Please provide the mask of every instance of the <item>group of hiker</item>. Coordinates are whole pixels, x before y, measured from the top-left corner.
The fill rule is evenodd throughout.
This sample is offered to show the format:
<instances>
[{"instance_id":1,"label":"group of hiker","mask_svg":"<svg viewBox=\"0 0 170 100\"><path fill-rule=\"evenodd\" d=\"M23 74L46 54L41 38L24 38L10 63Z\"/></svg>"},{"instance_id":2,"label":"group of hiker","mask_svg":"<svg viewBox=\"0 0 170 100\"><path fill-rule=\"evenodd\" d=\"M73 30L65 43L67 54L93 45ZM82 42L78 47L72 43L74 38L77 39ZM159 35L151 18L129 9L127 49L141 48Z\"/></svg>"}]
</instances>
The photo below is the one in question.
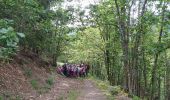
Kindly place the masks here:
<instances>
[{"instance_id":1,"label":"group of hiker","mask_svg":"<svg viewBox=\"0 0 170 100\"><path fill-rule=\"evenodd\" d=\"M88 64L80 63L82 64L71 64L65 63L64 65L57 67L57 71L58 73L67 77L83 77L88 76L89 71L90 67Z\"/></svg>"}]
</instances>

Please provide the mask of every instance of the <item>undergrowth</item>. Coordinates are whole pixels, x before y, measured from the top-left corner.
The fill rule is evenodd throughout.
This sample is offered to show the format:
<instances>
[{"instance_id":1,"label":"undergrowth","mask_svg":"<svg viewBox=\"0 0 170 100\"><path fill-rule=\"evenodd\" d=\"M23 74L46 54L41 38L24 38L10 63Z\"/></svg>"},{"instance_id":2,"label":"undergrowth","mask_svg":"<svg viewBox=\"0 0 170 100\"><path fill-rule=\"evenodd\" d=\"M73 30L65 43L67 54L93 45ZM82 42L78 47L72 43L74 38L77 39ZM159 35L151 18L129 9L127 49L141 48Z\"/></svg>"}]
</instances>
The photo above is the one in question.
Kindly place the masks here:
<instances>
[{"instance_id":1,"label":"undergrowth","mask_svg":"<svg viewBox=\"0 0 170 100\"><path fill-rule=\"evenodd\" d=\"M69 92L67 100L76 100L76 99L78 96L78 92L74 90L73 90Z\"/></svg>"},{"instance_id":2,"label":"undergrowth","mask_svg":"<svg viewBox=\"0 0 170 100\"><path fill-rule=\"evenodd\" d=\"M0 96L0 100L3 100L3 98L4 97Z\"/></svg>"},{"instance_id":3,"label":"undergrowth","mask_svg":"<svg viewBox=\"0 0 170 100\"><path fill-rule=\"evenodd\" d=\"M23 98L19 95L14 94L9 92L5 92L1 95L0 96L0 100L23 100Z\"/></svg>"},{"instance_id":4,"label":"undergrowth","mask_svg":"<svg viewBox=\"0 0 170 100\"><path fill-rule=\"evenodd\" d=\"M93 77L90 77L91 81L92 79L93 81L96 85L97 87L103 91L104 91L105 95L107 96L108 100L114 100L116 95L120 94L123 95L128 96L128 93L125 93L123 89L122 90L121 86L112 86L108 84L110 83L106 81L102 81ZM137 96L132 96L132 100L142 100Z\"/></svg>"},{"instance_id":5,"label":"undergrowth","mask_svg":"<svg viewBox=\"0 0 170 100\"><path fill-rule=\"evenodd\" d=\"M38 88L39 84L38 86L38 81L34 79L33 78L30 82L32 87L35 89L38 89L39 87Z\"/></svg>"},{"instance_id":6,"label":"undergrowth","mask_svg":"<svg viewBox=\"0 0 170 100\"><path fill-rule=\"evenodd\" d=\"M78 92L75 90L71 90L71 92L70 90L66 96L65 95L61 95L58 99L55 100L76 100L78 96Z\"/></svg>"}]
</instances>

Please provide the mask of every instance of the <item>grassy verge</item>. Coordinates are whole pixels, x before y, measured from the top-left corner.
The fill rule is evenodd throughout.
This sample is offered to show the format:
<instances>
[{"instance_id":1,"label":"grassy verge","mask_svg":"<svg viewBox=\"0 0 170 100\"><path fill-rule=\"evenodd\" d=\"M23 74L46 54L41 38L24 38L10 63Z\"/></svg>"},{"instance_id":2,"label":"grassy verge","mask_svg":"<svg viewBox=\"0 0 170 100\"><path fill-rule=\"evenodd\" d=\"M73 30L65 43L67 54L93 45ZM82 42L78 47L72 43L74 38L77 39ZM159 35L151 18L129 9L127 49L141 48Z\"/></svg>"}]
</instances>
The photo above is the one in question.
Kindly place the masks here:
<instances>
[{"instance_id":1,"label":"grassy verge","mask_svg":"<svg viewBox=\"0 0 170 100\"><path fill-rule=\"evenodd\" d=\"M72 91L69 91L67 95L65 97L65 94L59 97L60 98L55 100L76 100L78 96L78 91L74 90L70 90Z\"/></svg>"},{"instance_id":2,"label":"grassy verge","mask_svg":"<svg viewBox=\"0 0 170 100\"><path fill-rule=\"evenodd\" d=\"M108 100L115 100L116 96L122 94L120 95L128 96L128 94L123 91L120 86L111 86L108 81L104 81L97 79L93 77L90 77L90 78L99 89L102 90L107 97Z\"/></svg>"},{"instance_id":3,"label":"grassy verge","mask_svg":"<svg viewBox=\"0 0 170 100\"><path fill-rule=\"evenodd\" d=\"M1 95L0 96L0 100L23 100L23 99L20 95L9 93L11 92L6 92Z\"/></svg>"},{"instance_id":4,"label":"grassy verge","mask_svg":"<svg viewBox=\"0 0 170 100\"><path fill-rule=\"evenodd\" d=\"M115 100L116 96L120 95L123 96L127 97L130 95L128 93L124 92L124 90L120 87L122 86L112 86L108 84L110 83L106 81L102 81L97 79L93 77L90 77L90 78L98 88L104 92L107 97L108 100ZM132 96L131 100L143 100L141 99L140 98L136 96Z\"/></svg>"},{"instance_id":5,"label":"grassy verge","mask_svg":"<svg viewBox=\"0 0 170 100\"><path fill-rule=\"evenodd\" d=\"M44 83L40 83L37 79L32 79L31 78L30 83L33 88L34 89L40 94L47 93L52 87L55 81L55 75L53 74L51 75L46 79Z\"/></svg>"},{"instance_id":6,"label":"grassy verge","mask_svg":"<svg viewBox=\"0 0 170 100\"><path fill-rule=\"evenodd\" d=\"M97 79L93 77L90 77L90 81L91 79L95 85L101 90L102 90L107 97L107 100L115 100L114 98L114 94L113 96L109 90L109 86L110 86L108 82L106 80L105 82Z\"/></svg>"},{"instance_id":7,"label":"grassy verge","mask_svg":"<svg viewBox=\"0 0 170 100\"><path fill-rule=\"evenodd\" d=\"M69 92L67 100L76 100L76 99L78 96L78 92L74 90L73 90Z\"/></svg>"}]
</instances>

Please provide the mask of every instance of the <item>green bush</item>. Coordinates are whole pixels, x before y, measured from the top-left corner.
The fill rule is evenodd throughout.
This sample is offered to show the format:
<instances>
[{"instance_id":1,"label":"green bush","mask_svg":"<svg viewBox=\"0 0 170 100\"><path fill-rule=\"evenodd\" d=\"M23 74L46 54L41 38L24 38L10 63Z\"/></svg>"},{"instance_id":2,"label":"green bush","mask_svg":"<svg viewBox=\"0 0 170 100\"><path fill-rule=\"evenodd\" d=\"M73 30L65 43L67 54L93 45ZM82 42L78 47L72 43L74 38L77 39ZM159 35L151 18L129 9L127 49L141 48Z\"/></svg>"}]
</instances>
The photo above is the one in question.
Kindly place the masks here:
<instances>
[{"instance_id":1,"label":"green bush","mask_svg":"<svg viewBox=\"0 0 170 100\"><path fill-rule=\"evenodd\" d=\"M19 33L14 31L13 27L9 26L12 24L12 21L10 20L1 19L0 22L0 59L4 60L8 60L10 56L14 55L18 49L18 45L20 37L22 38L26 36L22 33Z\"/></svg>"},{"instance_id":2,"label":"green bush","mask_svg":"<svg viewBox=\"0 0 170 100\"><path fill-rule=\"evenodd\" d=\"M105 83L104 82L100 82L98 85L100 89L107 90L108 89L108 85Z\"/></svg>"},{"instance_id":3,"label":"green bush","mask_svg":"<svg viewBox=\"0 0 170 100\"><path fill-rule=\"evenodd\" d=\"M142 100L137 96L133 96L132 100Z\"/></svg>"},{"instance_id":4,"label":"green bush","mask_svg":"<svg viewBox=\"0 0 170 100\"><path fill-rule=\"evenodd\" d=\"M119 86L111 86L108 88L109 90L112 95L116 95L121 92L121 87Z\"/></svg>"}]
</instances>

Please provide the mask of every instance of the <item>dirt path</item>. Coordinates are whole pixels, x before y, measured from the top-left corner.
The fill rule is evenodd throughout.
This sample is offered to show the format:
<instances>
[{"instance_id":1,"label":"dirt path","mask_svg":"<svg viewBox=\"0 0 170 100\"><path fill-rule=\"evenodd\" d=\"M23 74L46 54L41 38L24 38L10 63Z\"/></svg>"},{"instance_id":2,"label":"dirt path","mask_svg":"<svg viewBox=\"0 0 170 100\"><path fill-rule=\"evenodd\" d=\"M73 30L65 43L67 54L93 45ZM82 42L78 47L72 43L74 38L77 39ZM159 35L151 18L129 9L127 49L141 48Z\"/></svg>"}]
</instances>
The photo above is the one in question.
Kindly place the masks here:
<instances>
[{"instance_id":1,"label":"dirt path","mask_svg":"<svg viewBox=\"0 0 170 100\"><path fill-rule=\"evenodd\" d=\"M80 95L77 100L107 100L105 95L97 88L96 89L96 85L95 87L94 84L89 80L84 80L84 86L82 90Z\"/></svg>"},{"instance_id":2,"label":"dirt path","mask_svg":"<svg viewBox=\"0 0 170 100\"><path fill-rule=\"evenodd\" d=\"M78 79L69 78L61 77L57 77L56 81L54 85L51 90L47 93L39 96L40 97L35 98L35 100L66 100L68 99L67 96L71 90L83 88L80 86L83 86L83 81Z\"/></svg>"},{"instance_id":3,"label":"dirt path","mask_svg":"<svg viewBox=\"0 0 170 100\"><path fill-rule=\"evenodd\" d=\"M99 89L95 87L93 83L89 80L86 79L84 80L75 79L62 77L59 77L55 80L57 80L52 88L48 93L44 94L41 95L36 98L32 99L35 100L69 100L67 96L69 93L71 91L76 89L76 91L81 91L79 95L78 96L77 100L106 100L106 96L104 96L104 95Z\"/></svg>"},{"instance_id":4,"label":"dirt path","mask_svg":"<svg viewBox=\"0 0 170 100\"><path fill-rule=\"evenodd\" d=\"M107 98L102 91L97 88L93 83L91 80L85 79L84 80L71 78L59 77L58 76L54 85L50 91L48 93L40 95L36 98L30 99L28 100L70 100L68 96L70 92L74 90L75 91L79 92L77 100L107 100ZM117 96L116 96L115 100L132 100L128 98L123 95L119 95Z\"/></svg>"}]
</instances>

